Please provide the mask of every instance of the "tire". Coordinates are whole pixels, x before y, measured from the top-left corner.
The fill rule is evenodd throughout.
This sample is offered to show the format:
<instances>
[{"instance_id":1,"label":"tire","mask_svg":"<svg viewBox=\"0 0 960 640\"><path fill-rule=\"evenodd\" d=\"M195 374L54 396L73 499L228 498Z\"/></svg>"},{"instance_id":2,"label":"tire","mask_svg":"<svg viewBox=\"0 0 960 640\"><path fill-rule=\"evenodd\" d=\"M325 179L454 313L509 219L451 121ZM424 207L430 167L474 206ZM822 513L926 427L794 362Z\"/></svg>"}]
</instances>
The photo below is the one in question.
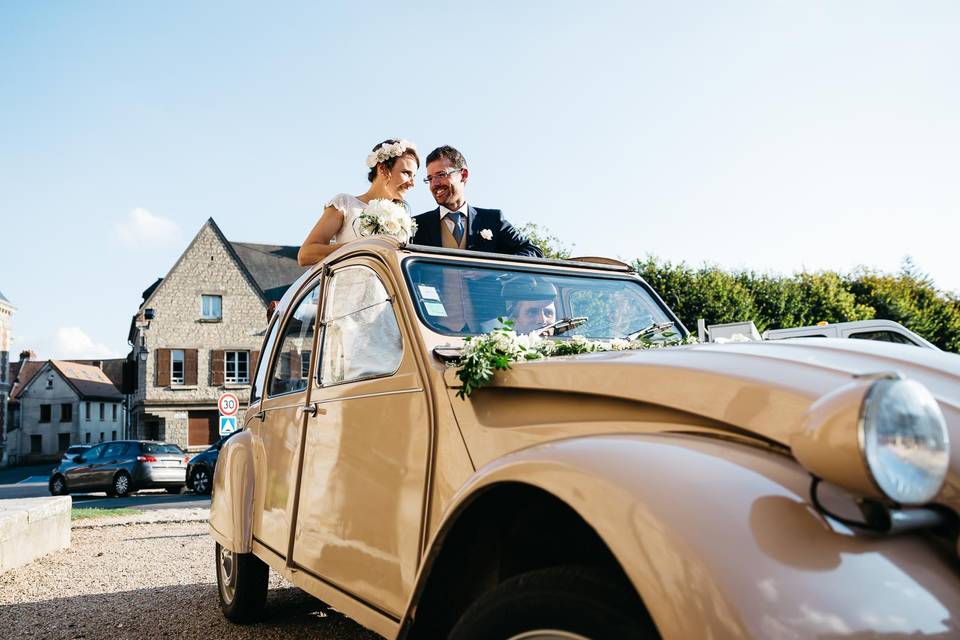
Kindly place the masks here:
<instances>
[{"instance_id":1,"label":"tire","mask_svg":"<svg viewBox=\"0 0 960 640\"><path fill-rule=\"evenodd\" d=\"M48 486L50 494L54 496L66 495L70 492L67 487L65 478L61 475L58 474L50 479Z\"/></svg>"},{"instance_id":2,"label":"tire","mask_svg":"<svg viewBox=\"0 0 960 640\"><path fill-rule=\"evenodd\" d=\"M522 574L506 581L482 596L465 611L450 633L449 640L504 640L518 638L525 640L560 638L574 640L615 640L660 638L655 628L637 597L627 585L620 585L601 571L584 567L555 567Z\"/></svg>"},{"instance_id":3,"label":"tire","mask_svg":"<svg viewBox=\"0 0 960 640\"><path fill-rule=\"evenodd\" d=\"M109 496L121 498L130 494L131 490L131 478L125 473L121 472L116 474L113 479L111 486L107 493Z\"/></svg>"},{"instance_id":4,"label":"tire","mask_svg":"<svg viewBox=\"0 0 960 640\"><path fill-rule=\"evenodd\" d=\"M212 475L208 469L204 466L199 466L191 472L191 483L194 493L208 495L211 493L212 485Z\"/></svg>"},{"instance_id":5,"label":"tire","mask_svg":"<svg viewBox=\"0 0 960 640\"><path fill-rule=\"evenodd\" d=\"M229 551L216 542L215 547L215 560L219 601L224 615L230 621L236 623L248 623L260 619L265 607L268 583L268 565L251 553L239 554Z\"/></svg>"}]
</instances>

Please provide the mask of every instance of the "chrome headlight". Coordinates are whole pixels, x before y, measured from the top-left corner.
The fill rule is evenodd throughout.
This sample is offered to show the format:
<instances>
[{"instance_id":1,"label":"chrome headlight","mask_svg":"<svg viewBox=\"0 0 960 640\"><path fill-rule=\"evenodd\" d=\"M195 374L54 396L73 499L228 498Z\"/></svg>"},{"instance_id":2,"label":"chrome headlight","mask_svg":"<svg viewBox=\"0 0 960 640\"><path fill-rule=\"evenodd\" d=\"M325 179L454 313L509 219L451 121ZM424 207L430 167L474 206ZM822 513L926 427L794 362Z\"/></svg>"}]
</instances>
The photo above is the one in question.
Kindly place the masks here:
<instances>
[{"instance_id":1,"label":"chrome headlight","mask_svg":"<svg viewBox=\"0 0 960 640\"><path fill-rule=\"evenodd\" d=\"M804 415L802 428L791 436L790 445L795 458L815 476L864 496L887 500L906 505L924 504L937 495L945 480L949 463L949 438L945 419L933 395L922 384L891 376L880 380L861 377L823 396L813 403Z\"/></svg>"},{"instance_id":2,"label":"chrome headlight","mask_svg":"<svg viewBox=\"0 0 960 640\"><path fill-rule=\"evenodd\" d=\"M937 495L945 479L949 461L949 439L945 419L933 395L919 383L909 380L878 380L871 386L863 400L859 433L861 449L872 478L882 493L895 502L906 504L921 504L929 501Z\"/></svg>"}]
</instances>

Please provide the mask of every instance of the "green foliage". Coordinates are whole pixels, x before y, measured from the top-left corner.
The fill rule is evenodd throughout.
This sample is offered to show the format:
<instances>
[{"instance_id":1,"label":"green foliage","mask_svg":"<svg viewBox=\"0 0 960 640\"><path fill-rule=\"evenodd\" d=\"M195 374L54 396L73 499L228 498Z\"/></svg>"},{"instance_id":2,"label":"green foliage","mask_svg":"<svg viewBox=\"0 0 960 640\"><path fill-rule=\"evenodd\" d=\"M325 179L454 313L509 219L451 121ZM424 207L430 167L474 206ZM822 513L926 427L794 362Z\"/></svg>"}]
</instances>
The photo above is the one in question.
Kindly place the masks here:
<instances>
[{"instance_id":1,"label":"green foliage","mask_svg":"<svg viewBox=\"0 0 960 640\"><path fill-rule=\"evenodd\" d=\"M560 238L554 235L546 228L534 223L529 223L518 226L518 230L530 240L534 244L540 248L546 258L557 259L567 259L572 256L571 249L565 245Z\"/></svg>"},{"instance_id":2,"label":"green foliage","mask_svg":"<svg viewBox=\"0 0 960 640\"><path fill-rule=\"evenodd\" d=\"M634 262L636 270L665 300L688 328L694 328L698 318L704 318L708 324L753 320L761 332L770 329L807 326L823 321L832 323L872 319L889 319L900 323L944 350L960 352L960 298L936 289L928 276L920 273L908 258L898 275L884 274L862 268L849 275L832 272L802 272L788 277L747 271L727 272L715 266L691 267L685 263L675 264L648 257Z\"/></svg>"},{"instance_id":3,"label":"green foliage","mask_svg":"<svg viewBox=\"0 0 960 640\"><path fill-rule=\"evenodd\" d=\"M77 520L98 518L115 516L138 515L142 513L141 510L129 508L74 508L71 513L71 520Z\"/></svg>"}]
</instances>

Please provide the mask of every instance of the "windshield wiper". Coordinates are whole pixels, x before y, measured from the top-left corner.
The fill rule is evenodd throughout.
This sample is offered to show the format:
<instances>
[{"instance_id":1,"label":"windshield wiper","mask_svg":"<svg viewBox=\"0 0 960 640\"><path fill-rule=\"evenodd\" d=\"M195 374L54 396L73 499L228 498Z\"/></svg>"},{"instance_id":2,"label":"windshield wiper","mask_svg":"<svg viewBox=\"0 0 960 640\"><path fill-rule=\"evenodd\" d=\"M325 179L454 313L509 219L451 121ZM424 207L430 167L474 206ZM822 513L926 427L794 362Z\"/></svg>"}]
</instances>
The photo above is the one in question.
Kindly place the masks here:
<instances>
[{"instance_id":1,"label":"windshield wiper","mask_svg":"<svg viewBox=\"0 0 960 640\"><path fill-rule=\"evenodd\" d=\"M584 324L588 321L588 317L582 316L583 317L565 318L539 328L531 332L540 337L548 337L560 335L572 329L580 326Z\"/></svg>"},{"instance_id":2,"label":"windshield wiper","mask_svg":"<svg viewBox=\"0 0 960 640\"><path fill-rule=\"evenodd\" d=\"M657 333L661 333L670 328L675 326L675 323L671 321L667 321L659 323L652 323L634 332L627 334L623 339L632 341Z\"/></svg>"}]
</instances>

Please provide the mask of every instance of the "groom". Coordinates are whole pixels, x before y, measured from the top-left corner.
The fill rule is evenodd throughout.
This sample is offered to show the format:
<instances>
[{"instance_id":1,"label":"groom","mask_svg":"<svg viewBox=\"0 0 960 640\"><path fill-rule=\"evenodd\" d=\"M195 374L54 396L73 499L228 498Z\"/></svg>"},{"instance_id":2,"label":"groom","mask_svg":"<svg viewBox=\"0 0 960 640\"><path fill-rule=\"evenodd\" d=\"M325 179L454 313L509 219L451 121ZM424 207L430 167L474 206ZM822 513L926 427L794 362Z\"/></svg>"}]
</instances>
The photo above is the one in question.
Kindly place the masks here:
<instances>
[{"instance_id":1,"label":"groom","mask_svg":"<svg viewBox=\"0 0 960 640\"><path fill-rule=\"evenodd\" d=\"M426 157L427 184L439 207L416 216L417 230L410 243L526 256L543 257L542 251L519 232L506 220L499 209L485 209L468 205L465 198L465 187L469 174L463 155L453 147L444 145L434 150Z\"/></svg>"}]
</instances>

